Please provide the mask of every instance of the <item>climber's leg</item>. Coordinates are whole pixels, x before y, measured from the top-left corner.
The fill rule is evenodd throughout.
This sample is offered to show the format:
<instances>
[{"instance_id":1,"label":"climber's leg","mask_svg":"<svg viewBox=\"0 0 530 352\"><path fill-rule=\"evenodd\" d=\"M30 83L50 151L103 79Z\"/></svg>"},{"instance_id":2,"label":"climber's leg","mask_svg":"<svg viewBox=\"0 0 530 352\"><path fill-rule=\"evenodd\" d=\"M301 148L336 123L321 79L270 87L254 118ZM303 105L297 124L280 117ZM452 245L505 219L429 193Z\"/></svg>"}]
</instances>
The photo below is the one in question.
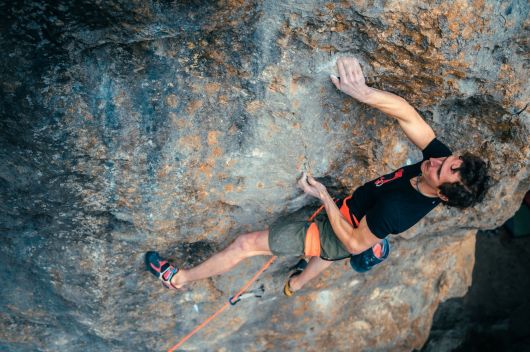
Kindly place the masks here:
<instances>
[{"instance_id":1,"label":"climber's leg","mask_svg":"<svg viewBox=\"0 0 530 352\"><path fill-rule=\"evenodd\" d=\"M190 282L206 278L224 273L228 271L238 264L242 260L248 257L259 255L272 255L268 241L269 230L265 230L245 234L238 236L233 243L223 250L217 253L202 263L190 269L180 269L178 273L174 275L171 281L172 285L178 288Z\"/></svg>"},{"instance_id":2,"label":"climber's leg","mask_svg":"<svg viewBox=\"0 0 530 352\"><path fill-rule=\"evenodd\" d=\"M330 261L324 260L318 257L311 257L306 268L298 275L291 277L289 283L290 288L293 292L301 289L304 285L317 276L324 270L330 266L334 261Z\"/></svg>"}]
</instances>

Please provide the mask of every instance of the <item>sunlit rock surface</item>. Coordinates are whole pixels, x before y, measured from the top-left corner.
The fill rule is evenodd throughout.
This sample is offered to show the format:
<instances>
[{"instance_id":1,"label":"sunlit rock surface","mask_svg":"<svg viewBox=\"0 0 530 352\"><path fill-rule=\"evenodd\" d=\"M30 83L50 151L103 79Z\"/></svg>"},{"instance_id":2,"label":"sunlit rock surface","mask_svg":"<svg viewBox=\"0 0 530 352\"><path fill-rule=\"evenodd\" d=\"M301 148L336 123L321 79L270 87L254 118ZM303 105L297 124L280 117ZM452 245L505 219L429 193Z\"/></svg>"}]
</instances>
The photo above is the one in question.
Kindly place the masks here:
<instances>
[{"instance_id":1,"label":"sunlit rock surface","mask_svg":"<svg viewBox=\"0 0 530 352\"><path fill-rule=\"evenodd\" d=\"M242 301L184 345L187 350L265 351L278 350L382 350L405 351L421 347L427 338L433 313L441 300L464 295L471 282L475 229L496 227L514 213L529 185L528 5L527 1L406 1L305 2L295 1L156 2L150 1L6 2L1 5L0 186L1 270L0 304L0 349L12 351L147 351L167 349L225 302L267 259L251 258L229 274L193 284L182 294L166 290L143 270L143 252L154 248L184 267L200 262L244 232L264 228L280 215L314 203L296 188L296 179L304 170L322 178L337 195L351 192L357 185L421 157L394 121L336 91L328 79L338 56L357 55L372 86L395 92L410 101L434 128L438 136L456 151L469 150L489 158L495 183L483 205L461 212L440 207L407 233L391 240L393 248L389 261L367 274L355 274L341 261L290 301L282 296L281 289L295 258L281 258L255 284L253 292L262 297Z\"/></svg>"}]
</instances>

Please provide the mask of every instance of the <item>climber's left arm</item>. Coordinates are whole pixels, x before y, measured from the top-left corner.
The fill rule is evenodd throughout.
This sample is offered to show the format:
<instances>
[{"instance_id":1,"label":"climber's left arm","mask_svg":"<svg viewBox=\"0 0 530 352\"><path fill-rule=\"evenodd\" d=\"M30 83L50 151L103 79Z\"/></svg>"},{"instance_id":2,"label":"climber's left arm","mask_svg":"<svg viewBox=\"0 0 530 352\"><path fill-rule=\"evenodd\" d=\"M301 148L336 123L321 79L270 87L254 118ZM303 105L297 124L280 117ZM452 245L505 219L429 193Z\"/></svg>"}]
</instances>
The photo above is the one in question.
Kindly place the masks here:
<instances>
[{"instance_id":1,"label":"climber's left arm","mask_svg":"<svg viewBox=\"0 0 530 352\"><path fill-rule=\"evenodd\" d=\"M354 58L340 58L336 61L340 77L331 76L331 80L338 89L357 100L373 107L396 119L406 135L412 142L422 150L435 138L435 134L433 130L410 104L404 99L394 94L369 87L365 83L365 79L359 62Z\"/></svg>"}]
</instances>

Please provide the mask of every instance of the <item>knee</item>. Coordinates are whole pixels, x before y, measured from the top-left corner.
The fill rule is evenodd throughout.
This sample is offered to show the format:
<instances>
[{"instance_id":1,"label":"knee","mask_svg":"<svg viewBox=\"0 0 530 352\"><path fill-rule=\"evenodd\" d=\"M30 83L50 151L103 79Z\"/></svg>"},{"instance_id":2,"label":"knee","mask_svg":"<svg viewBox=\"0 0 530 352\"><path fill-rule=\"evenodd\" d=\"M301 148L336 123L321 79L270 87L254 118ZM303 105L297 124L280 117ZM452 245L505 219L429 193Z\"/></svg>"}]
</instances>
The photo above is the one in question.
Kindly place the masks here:
<instances>
[{"instance_id":1,"label":"knee","mask_svg":"<svg viewBox=\"0 0 530 352\"><path fill-rule=\"evenodd\" d=\"M259 237L264 234L260 232L253 232L255 233L250 233L238 236L233 244L234 247L238 252L247 254L248 253L259 250Z\"/></svg>"},{"instance_id":2,"label":"knee","mask_svg":"<svg viewBox=\"0 0 530 352\"><path fill-rule=\"evenodd\" d=\"M240 253L244 253L249 251L252 250L252 244L254 241L252 237L252 234L245 234L237 237L233 243L233 249Z\"/></svg>"}]
</instances>

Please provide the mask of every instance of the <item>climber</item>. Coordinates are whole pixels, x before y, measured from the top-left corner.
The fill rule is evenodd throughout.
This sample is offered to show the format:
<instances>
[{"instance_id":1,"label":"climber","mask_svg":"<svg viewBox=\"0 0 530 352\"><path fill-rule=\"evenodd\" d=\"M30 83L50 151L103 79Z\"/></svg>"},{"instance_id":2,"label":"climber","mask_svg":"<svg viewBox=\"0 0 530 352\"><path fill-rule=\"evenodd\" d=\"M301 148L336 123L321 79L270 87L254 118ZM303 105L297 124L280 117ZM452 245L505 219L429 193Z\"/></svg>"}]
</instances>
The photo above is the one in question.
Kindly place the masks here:
<instances>
[{"instance_id":1,"label":"climber","mask_svg":"<svg viewBox=\"0 0 530 352\"><path fill-rule=\"evenodd\" d=\"M387 235L400 233L410 228L440 203L461 208L472 206L483 199L488 186L487 164L478 157L468 153L453 155L450 149L437 139L433 130L407 101L391 93L367 87L360 63L354 58L338 58L337 63L339 77L329 76L337 89L355 99L379 110L396 119L407 137L422 151L423 159L418 163L406 166L368 182L356 189L350 197L333 201L324 185L304 173L298 182L299 187L306 193L319 199L323 204L324 210L309 221L295 219L290 216L282 217L265 230L239 235L232 244L199 265L189 269L178 269L160 256L157 252L147 252L145 258L147 267L166 287L178 289L190 282L224 273L245 258L257 255L286 255L310 257L310 262L300 261L284 286L284 292L288 297L337 260L349 258L353 268L362 273L387 258L389 251Z\"/></svg>"}]
</instances>

